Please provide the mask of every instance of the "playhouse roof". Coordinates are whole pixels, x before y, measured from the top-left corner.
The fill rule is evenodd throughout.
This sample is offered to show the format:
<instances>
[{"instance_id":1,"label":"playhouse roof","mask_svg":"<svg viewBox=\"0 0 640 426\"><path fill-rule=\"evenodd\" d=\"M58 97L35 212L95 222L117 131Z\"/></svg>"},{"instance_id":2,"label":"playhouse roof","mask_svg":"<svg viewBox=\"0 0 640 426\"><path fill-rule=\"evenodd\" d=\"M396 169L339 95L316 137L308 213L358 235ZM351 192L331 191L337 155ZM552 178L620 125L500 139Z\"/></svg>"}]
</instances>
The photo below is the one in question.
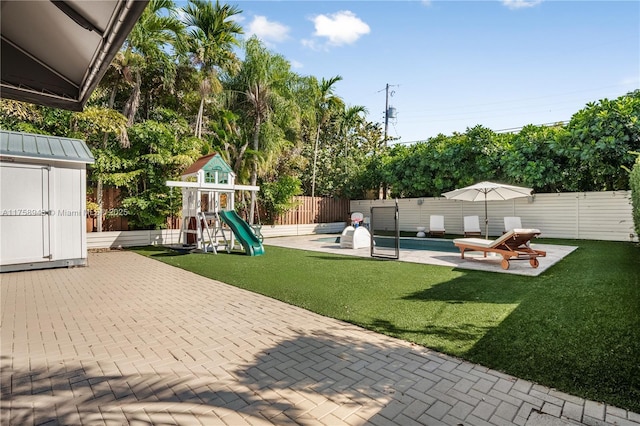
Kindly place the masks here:
<instances>
[{"instance_id":1,"label":"playhouse roof","mask_svg":"<svg viewBox=\"0 0 640 426\"><path fill-rule=\"evenodd\" d=\"M208 155L201 157L197 160L188 168L183 172L183 176L195 174L200 170L211 171L218 170L227 173L233 173L232 168L224 161L219 153L213 153Z\"/></svg>"}]
</instances>

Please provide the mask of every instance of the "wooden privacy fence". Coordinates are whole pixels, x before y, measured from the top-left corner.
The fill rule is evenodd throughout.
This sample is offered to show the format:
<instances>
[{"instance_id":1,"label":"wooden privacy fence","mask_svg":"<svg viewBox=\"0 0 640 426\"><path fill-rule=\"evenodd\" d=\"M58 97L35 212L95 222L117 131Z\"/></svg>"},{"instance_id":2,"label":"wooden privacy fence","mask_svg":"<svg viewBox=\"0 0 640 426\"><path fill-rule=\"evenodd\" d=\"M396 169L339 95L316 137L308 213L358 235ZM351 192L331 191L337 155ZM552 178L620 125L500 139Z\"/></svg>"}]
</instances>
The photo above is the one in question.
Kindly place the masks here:
<instances>
[{"instance_id":1,"label":"wooden privacy fence","mask_svg":"<svg viewBox=\"0 0 640 426\"><path fill-rule=\"evenodd\" d=\"M120 189L108 187L103 189L103 203L102 207L103 223L103 231L115 231L128 230L128 223L127 218L123 215L119 214L120 203L119 199ZM97 224L97 217L100 212L94 211L87 211L87 232L95 232ZM88 201L96 202L96 188L92 188L87 195Z\"/></svg>"},{"instance_id":2,"label":"wooden privacy fence","mask_svg":"<svg viewBox=\"0 0 640 426\"><path fill-rule=\"evenodd\" d=\"M301 196L294 199L295 208L290 211L276 217L274 221L275 225L300 225L339 222L347 222L350 214L350 200L320 197L311 197ZM121 214L119 197L120 189L108 187L103 189L103 231L124 231L129 230L128 222L126 216ZM87 232L96 232L97 216L98 212L89 211L87 217ZM181 224L180 217L167 217L167 229L179 229ZM87 197L92 202L96 201L95 188ZM264 224L265 209L259 205L258 210Z\"/></svg>"},{"instance_id":3,"label":"wooden privacy fence","mask_svg":"<svg viewBox=\"0 0 640 426\"><path fill-rule=\"evenodd\" d=\"M297 205L295 209L280 215L274 220L274 224L281 225L309 224L320 223L326 223L348 221L350 213L350 200L320 197L298 196L300 197L294 197L294 201Z\"/></svg>"}]
</instances>

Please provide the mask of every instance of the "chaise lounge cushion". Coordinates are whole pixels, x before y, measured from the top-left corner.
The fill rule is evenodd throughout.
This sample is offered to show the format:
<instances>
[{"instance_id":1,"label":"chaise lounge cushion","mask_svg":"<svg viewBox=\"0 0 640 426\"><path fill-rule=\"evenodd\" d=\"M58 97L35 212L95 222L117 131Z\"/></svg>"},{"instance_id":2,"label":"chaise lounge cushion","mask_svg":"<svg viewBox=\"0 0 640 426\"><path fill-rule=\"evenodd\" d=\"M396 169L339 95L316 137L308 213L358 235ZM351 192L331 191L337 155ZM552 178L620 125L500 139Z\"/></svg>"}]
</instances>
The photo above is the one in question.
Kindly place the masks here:
<instances>
[{"instance_id":1,"label":"chaise lounge cushion","mask_svg":"<svg viewBox=\"0 0 640 426\"><path fill-rule=\"evenodd\" d=\"M454 244L459 243L463 243L474 246L490 248L494 242L496 240L490 240L479 238L460 238L458 239L454 239Z\"/></svg>"},{"instance_id":2,"label":"chaise lounge cushion","mask_svg":"<svg viewBox=\"0 0 640 426\"><path fill-rule=\"evenodd\" d=\"M468 246L475 246L485 248L492 248L497 247L515 236L520 235L531 235L532 237L540 234L542 232L537 229L514 229L509 231L504 234L499 238L495 240L490 240L478 238L464 238L454 239L454 244L464 244Z\"/></svg>"}]
</instances>

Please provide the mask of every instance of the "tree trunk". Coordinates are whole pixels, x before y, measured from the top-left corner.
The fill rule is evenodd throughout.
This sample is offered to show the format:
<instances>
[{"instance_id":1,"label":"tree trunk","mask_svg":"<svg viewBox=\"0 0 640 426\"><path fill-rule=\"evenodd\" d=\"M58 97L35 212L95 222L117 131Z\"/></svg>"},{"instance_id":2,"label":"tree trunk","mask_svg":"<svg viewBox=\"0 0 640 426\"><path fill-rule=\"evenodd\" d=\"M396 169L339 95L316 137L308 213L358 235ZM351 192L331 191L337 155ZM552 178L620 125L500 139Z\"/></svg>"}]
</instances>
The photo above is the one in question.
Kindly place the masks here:
<instances>
[{"instance_id":1,"label":"tree trunk","mask_svg":"<svg viewBox=\"0 0 640 426\"><path fill-rule=\"evenodd\" d=\"M241 171L242 164L244 155L248 146L248 144L246 143L242 145L242 146L238 152L234 165L233 169L237 176L239 176Z\"/></svg>"},{"instance_id":2,"label":"tree trunk","mask_svg":"<svg viewBox=\"0 0 640 426\"><path fill-rule=\"evenodd\" d=\"M314 156L312 176L312 191L311 195L312 199L312 216L315 224L315 205L316 207L315 198L315 187L316 175L317 161L318 151L320 132L320 126L318 126L317 130L315 143L314 150Z\"/></svg>"},{"instance_id":3,"label":"tree trunk","mask_svg":"<svg viewBox=\"0 0 640 426\"><path fill-rule=\"evenodd\" d=\"M195 135L197 138L201 138L203 115L205 98L206 97L202 96L200 105L196 120L195 127Z\"/></svg>"},{"instance_id":4,"label":"tree trunk","mask_svg":"<svg viewBox=\"0 0 640 426\"><path fill-rule=\"evenodd\" d=\"M114 103L115 105L115 100L117 93L117 83L115 83L113 87L109 98L109 102L108 105L109 109L113 109Z\"/></svg>"},{"instance_id":5,"label":"tree trunk","mask_svg":"<svg viewBox=\"0 0 640 426\"><path fill-rule=\"evenodd\" d=\"M136 70L135 77L136 80L134 85L133 90L123 109L123 113L127 118L127 127L131 127L134 123L135 118L140 102L141 78L140 73Z\"/></svg>"},{"instance_id":6,"label":"tree trunk","mask_svg":"<svg viewBox=\"0 0 640 426\"><path fill-rule=\"evenodd\" d=\"M258 114L256 121L254 132L253 145L254 152L257 154L259 147L259 138L260 134L261 122L260 115ZM249 218L250 220L249 222L252 226L254 222L255 207L256 205L256 191L251 191L251 198ZM251 181L251 185L257 185L257 174L258 172L257 157L255 157L252 166Z\"/></svg>"},{"instance_id":7,"label":"tree trunk","mask_svg":"<svg viewBox=\"0 0 640 426\"><path fill-rule=\"evenodd\" d=\"M96 222L96 232L102 232L103 226L103 217L102 213L103 209L103 182L101 177L98 179L96 193L96 203L98 204L98 208Z\"/></svg>"}]
</instances>

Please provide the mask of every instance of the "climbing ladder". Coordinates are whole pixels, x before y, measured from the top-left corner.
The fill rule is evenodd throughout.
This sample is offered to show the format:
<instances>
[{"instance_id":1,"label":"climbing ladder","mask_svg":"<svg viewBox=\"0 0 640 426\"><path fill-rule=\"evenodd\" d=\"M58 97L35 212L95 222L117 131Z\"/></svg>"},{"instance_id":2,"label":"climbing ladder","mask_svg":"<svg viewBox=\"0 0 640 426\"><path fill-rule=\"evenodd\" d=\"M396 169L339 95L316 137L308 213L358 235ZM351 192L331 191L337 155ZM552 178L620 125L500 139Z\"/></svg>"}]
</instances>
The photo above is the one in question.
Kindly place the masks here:
<instances>
[{"instance_id":1,"label":"climbing ladder","mask_svg":"<svg viewBox=\"0 0 640 426\"><path fill-rule=\"evenodd\" d=\"M229 253L231 252L231 245L229 240L225 234L224 230L221 225L221 221L217 212L198 212L197 216L199 224L199 236L203 252L211 251L216 254L218 253L218 249L222 247ZM223 243L220 242L220 238L222 238Z\"/></svg>"}]
</instances>

